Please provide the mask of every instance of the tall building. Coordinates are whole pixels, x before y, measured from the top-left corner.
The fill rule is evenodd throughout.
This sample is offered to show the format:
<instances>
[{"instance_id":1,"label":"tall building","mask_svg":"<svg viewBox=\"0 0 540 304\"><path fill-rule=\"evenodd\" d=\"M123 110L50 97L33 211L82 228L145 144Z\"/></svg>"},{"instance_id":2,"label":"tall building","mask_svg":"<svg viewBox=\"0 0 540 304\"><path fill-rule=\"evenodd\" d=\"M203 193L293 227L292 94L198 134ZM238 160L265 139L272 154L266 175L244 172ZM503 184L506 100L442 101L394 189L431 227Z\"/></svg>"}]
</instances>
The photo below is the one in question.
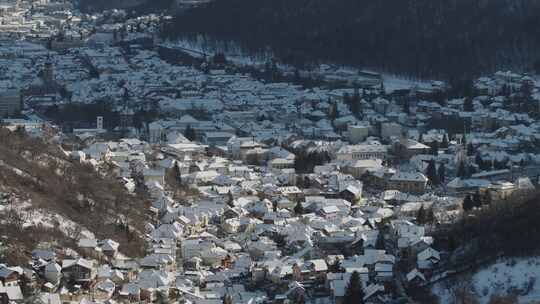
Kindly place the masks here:
<instances>
[{"instance_id":1,"label":"tall building","mask_svg":"<svg viewBox=\"0 0 540 304\"><path fill-rule=\"evenodd\" d=\"M368 136L369 134L369 127L365 125L349 125L348 128L349 136L349 140L351 144L357 144L364 141Z\"/></svg>"},{"instance_id":2,"label":"tall building","mask_svg":"<svg viewBox=\"0 0 540 304\"><path fill-rule=\"evenodd\" d=\"M8 116L13 115L20 112L22 107L21 100L21 95L19 91L15 89L10 89L12 90L0 91L0 118Z\"/></svg>"}]
</instances>

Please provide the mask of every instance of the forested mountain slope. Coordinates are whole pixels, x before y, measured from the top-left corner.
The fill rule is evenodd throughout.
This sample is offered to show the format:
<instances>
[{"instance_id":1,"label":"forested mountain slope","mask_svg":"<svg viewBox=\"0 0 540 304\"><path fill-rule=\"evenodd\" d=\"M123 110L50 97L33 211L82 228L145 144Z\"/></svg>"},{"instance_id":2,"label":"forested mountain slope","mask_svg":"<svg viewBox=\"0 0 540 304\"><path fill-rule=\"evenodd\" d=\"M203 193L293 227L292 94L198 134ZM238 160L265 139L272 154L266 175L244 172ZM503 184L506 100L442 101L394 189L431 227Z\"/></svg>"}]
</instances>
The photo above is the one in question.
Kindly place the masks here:
<instances>
[{"instance_id":1,"label":"forested mountain slope","mask_svg":"<svg viewBox=\"0 0 540 304\"><path fill-rule=\"evenodd\" d=\"M164 36L171 38L187 38L204 37L209 45L214 41L233 41L249 52L262 52L270 47L280 60L298 64L326 61L381 69L416 76L439 76L448 77L478 74L500 68L530 69L540 57L540 2L535 0L325 0L216 0L208 5L189 10L178 16L163 29Z\"/></svg>"}]
</instances>

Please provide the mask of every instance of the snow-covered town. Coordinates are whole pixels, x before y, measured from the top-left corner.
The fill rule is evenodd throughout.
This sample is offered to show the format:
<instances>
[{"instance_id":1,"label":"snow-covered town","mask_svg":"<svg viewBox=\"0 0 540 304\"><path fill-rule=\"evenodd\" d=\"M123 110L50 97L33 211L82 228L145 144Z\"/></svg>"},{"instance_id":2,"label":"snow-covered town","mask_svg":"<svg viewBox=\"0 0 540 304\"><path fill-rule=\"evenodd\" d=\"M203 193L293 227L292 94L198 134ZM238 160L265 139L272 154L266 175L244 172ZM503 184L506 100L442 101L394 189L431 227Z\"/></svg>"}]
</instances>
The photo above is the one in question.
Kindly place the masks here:
<instances>
[{"instance_id":1,"label":"snow-covered town","mask_svg":"<svg viewBox=\"0 0 540 304\"><path fill-rule=\"evenodd\" d=\"M0 213L6 218L18 213L21 229L45 226L61 230L71 241L71 246L46 241L34 243L19 264L0 264L0 303L181 303L206 304L229 303L349 303L353 287L359 288L359 303L433 303L416 299L415 294L428 290L444 299L439 303L453 303L450 298L464 295L442 284L476 267L505 262L470 256L475 249L444 233L463 218L472 217L491 207L524 202L536 195L540 173L540 81L533 75L499 72L473 80L466 95L452 98L446 82L410 80L375 72L324 64L306 71L270 61L261 63L227 59L227 54L210 54L159 38L158 31L164 15L129 16L125 11L115 10L93 15L79 14L70 1L0 1L0 6L0 113L3 128L26 137L42 139L60 148L67 162L84 165L122 186L127 198L144 202L134 207L145 219L135 224L118 216L119 234L135 233L145 241L139 252L125 248L114 236L106 238L73 220L50 211L40 212L34 201L0 183ZM468 292L484 304L499 291L514 288L523 304L540 298L540 283L528 278L521 283L528 288L493 279L488 270L475 276L477 290ZM0 168L32 181L32 174L0 157ZM89 204L87 212L95 212L97 203L76 192L76 198ZM518 267L538 269L538 260L518 261ZM45 152L23 147L29 155ZM2 247L9 247L10 240L2 236Z\"/></svg>"}]
</instances>

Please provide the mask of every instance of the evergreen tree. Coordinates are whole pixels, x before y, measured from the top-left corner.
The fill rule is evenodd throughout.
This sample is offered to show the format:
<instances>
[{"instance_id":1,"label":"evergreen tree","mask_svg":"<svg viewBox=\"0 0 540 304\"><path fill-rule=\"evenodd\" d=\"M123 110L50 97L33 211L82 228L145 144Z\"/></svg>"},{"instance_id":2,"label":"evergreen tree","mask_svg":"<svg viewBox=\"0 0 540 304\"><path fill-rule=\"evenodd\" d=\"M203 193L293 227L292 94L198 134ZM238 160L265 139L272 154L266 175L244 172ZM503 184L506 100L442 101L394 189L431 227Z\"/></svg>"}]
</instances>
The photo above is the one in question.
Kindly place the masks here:
<instances>
[{"instance_id":1,"label":"evergreen tree","mask_svg":"<svg viewBox=\"0 0 540 304\"><path fill-rule=\"evenodd\" d=\"M410 114L410 104L408 98L405 98L403 104L403 112L407 114Z\"/></svg>"},{"instance_id":2,"label":"evergreen tree","mask_svg":"<svg viewBox=\"0 0 540 304\"><path fill-rule=\"evenodd\" d=\"M467 175L465 176L469 177L473 174L475 174L477 170L476 169L474 166L470 165L469 165L467 169Z\"/></svg>"},{"instance_id":3,"label":"evergreen tree","mask_svg":"<svg viewBox=\"0 0 540 304\"><path fill-rule=\"evenodd\" d=\"M346 288L343 304L364 304L364 294L361 281L360 274L356 271L354 271L351 276L348 284Z\"/></svg>"},{"instance_id":4,"label":"evergreen tree","mask_svg":"<svg viewBox=\"0 0 540 304\"><path fill-rule=\"evenodd\" d=\"M533 68L536 74L540 74L540 59L536 59L533 64Z\"/></svg>"},{"instance_id":5,"label":"evergreen tree","mask_svg":"<svg viewBox=\"0 0 540 304\"><path fill-rule=\"evenodd\" d=\"M495 170L499 170L506 169L507 165L505 161L504 160L498 161L500 160L495 159L493 163L494 164L494 168Z\"/></svg>"},{"instance_id":6,"label":"evergreen tree","mask_svg":"<svg viewBox=\"0 0 540 304\"><path fill-rule=\"evenodd\" d=\"M334 272L335 273L340 272L340 260L337 258L335 258L333 262L333 263L330 264L329 267L330 272ZM360 241L361 242L363 242L362 238Z\"/></svg>"},{"instance_id":7,"label":"evergreen tree","mask_svg":"<svg viewBox=\"0 0 540 304\"><path fill-rule=\"evenodd\" d=\"M296 215L300 215L304 213L304 209L300 201L299 200L294 208L294 211Z\"/></svg>"},{"instance_id":8,"label":"evergreen tree","mask_svg":"<svg viewBox=\"0 0 540 304\"><path fill-rule=\"evenodd\" d=\"M174 174L176 182L180 185L182 184L182 178L180 168L177 161L176 163L175 161L174 170Z\"/></svg>"},{"instance_id":9,"label":"evergreen tree","mask_svg":"<svg viewBox=\"0 0 540 304\"><path fill-rule=\"evenodd\" d=\"M435 220L435 216L433 210L433 208L430 208L426 210L426 214L425 219L426 217L426 223L431 223Z\"/></svg>"},{"instance_id":10,"label":"evergreen tree","mask_svg":"<svg viewBox=\"0 0 540 304\"><path fill-rule=\"evenodd\" d=\"M356 88L354 92L353 96L350 102L350 109L354 116L358 117L360 116L360 96L358 88Z\"/></svg>"},{"instance_id":11,"label":"evergreen tree","mask_svg":"<svg viewBox=\"0 0 540 304\"><path fill-rule=\"evenodd\" d=\"M356 101L360 102L361 97L360 94L360 89L357 87L355 87L354 90L353 97L352 97L354 101Z\"/></svg>"},{"instance_id":12,"label":"evergreen tree","mask_svg":"<svg viewBox=\"0 0 540 304\"><path fill-rule=\"evenodd\" d=\"M468 143L467 148L467 156L471 156L475 154L474 147L472 143Z\"/></svg>"},{"instance_id":13,"label":"evergreen tree","mask_svg":"<svg viewBox=\"0 0 540 304\"><path fill-rule=\"evenodd\" d=\"M463 161L459 163L458 167L457 176L461 178L466 178L467 174L467 172L466 167L464 162Z\"/></svg>"},{"instance_id":14,"label":"evergreen tree","mask_svg":"<svg viewBox=\"0 0 540 304\"><path fill-rule=\"evenodd\" d=\"M426 171L426 175L430 181L432 185L436 186L439 185L439 178L437 172L435 160L431 160L428 164Z\"/></svg>"},{"instance_id":15,"label":"evergreen tree","mask_svg":"<svg viewBox=\"0 0 540 304\"><path fill-rule=\"evenodd\" d=\"M447 136L449 141L456 139L455 136L455 127L454 129L450 128L449 128L445 131L447 131Z\"/></svg>"},{"instance_id":16,"label":"evergreen tree","mask_svg":"<svg viewBox=\"0 0 540 304\"><path fill-rule=\"evenodd\" d=\"M534 87L534 83L533 83L530 81L525 81L521 84L520 91L521 96L522 95L524 103L525 102L527 102L531 100Z\"/></svg>"},{"instance_id":17,"label":"evergreen tree","mask_svg":"<svg viewBox=\"0 0 540 304\"><path fill-rule=\"evenodd\" d=\"M491 206L492 200L491 196L489 192L486 192L485 196L484 194L484 203L489 206L490 204Z\"/></svg>"},{"instance_id":18,"label":"evergreen tree","mask_svg":"<svg viewBox=\"0 0 540 304\"><path fill-rule=\"evenodd\" d=\"M425 224L426 222L426 209L425 211L423 204L418 211L417 214L416 219L417 217L417 222L420 224Z\"/></svg>"},{"instance_id":19,"label":"evergreen tree","mask_svg":"<svg viewBox=\"0 0 540 304\"><path fill-rule=\"evenodd\" d=\"M294 167L298 173L307 173L312 172L314 167L318 165L321 165L330 161L330 155L324 151L323 153L317 152L309 153L303 150L296 153L296 157L294 161Z\"/></svg>"},{"instance_id":20,"label":"evergreen tree","mask_svg":"<svg viewBox=\"0 0 540 304\"><path fill-rule=\"evenodd\" d=\"M127 31L125 27L124 26L120 28L119 33L117 33L117 37L118 39L118 35L121 40L122 40L126 38L126 33Z\"/></svg>"},{"instance_id":21,"label":"evergreen tree","mask_svg":"<svg viewBox=\"0 0 540 304\"><path fill-rule=\"evenodd\" d=\"M167 134L165 133L161 133L160 136L160 140L162 143L167 142Z\"/></svg>"},{"instance_id":22,"label":"evergreen tree","mask_svg":"<svg viewBox=\"0 0 540 304\"><path fill-rule=\"evenodd\" d=\"M311 183L309 178L306 174L303 179L303 184L304 188L309 188L311 187Z\"/></svg>"},{"instance_id":23,"label":"evergreen tree","mask_svg":"<svg viewBox=\"0 0 540 304\"><path fill-rule=\"evenodd\" d=\"M439 146L439 142L436 140L434 140L430 145L430 154L434 155L438 155Z\"/></svg>"},{"instance_id":24,"label":"evergreen tree","mask_svg":"<svg viewBox=\"0 0 540 304\"><path fill-rule=\"evenodd\" d=\"M213 57L212 61L214 62L212 63L219 65L223 65L227 63L227 60L225 55L223 54L225 53L216 53Z\"/></svg>"},{"instance_id":25,"label":"evergreen tree","mask_svg":"<svg viewBox=\"0 0 540 304\"><path fill-rule=\"evenodd\" d=\"M381 230L383 229L379 229L375 246L376 249L383 250L385 249L385 245L384 232Z\"/></svg>"},{"instance_id":26,"label":"evergreen tree","mask_svg":"<svg viewBox=\"0 0 540 304\"><path fill-rule=\"evenodd\" d=\"M223 300L223 304L233 304L233 302L232 297L228 294L224 296Z\"/></svg>"},{"instance_id":27,"label":"evergreen tree","mask_svg":"<svg viewBox=\"0 0 540 304\"><path fill-rule=\"evenodd\" d=\"M453 236L449 236L448 241L448 249L450 252L454 251L457 247L456 241L454 237Z\"/></svg>"},{"instance_id":28,"label":"evergreen tree","mask_svg":"<svg viewBox=\"0 0 540 304\"><path fill-rule=\"evenodd\" d=\"M484 170L485 166L485 165L480 153L476 153L475 158L475 162L478 167L482 170Z\"/></svg>"},{"instance_id":29,"label":"evergreen tree","mask_svg":"<svg viewBox=\"0 0 540 304\"><path fill-rule=\"evenodd\" d=\"M494 164L493 160L489 159L491 160L484 161L484 170L491 171L489 170L493 170Z\"/></svg>"},{"instance_id":30,"label":"evergreen tree","mask_svg":"<svg viewBox=\"0 0 540 304\"><path fill-rule=\"evenodd\" d=\"M445 149L449 147L449 142L447 134L444 134L442 142L440 146L441 146L441 148Z\"/></svg>"},{"instance_id":31,"label":"evergreen tree","mask_svg":"<svg viewBox=\"0 0 540 304\"><path fill-rule=\"evenodd\" d=\"M273 73L272 72L272 65L271 61L267 61L265 64L265 66L263 78L268 80L271 79Z\"/></svg>"},{"instance_id":32,"label":"evergreen tree","mask_svg":"<svg viewBox=\"0 0 540 304\"><path fill-rule=\"evenodd\" d=\"M277 64L276 60L273 60L272 63L272 81L274 82L278 82L281 80L282 76L280 71L277 65Z\"/></svg>"},{"instance_id":33,"label":"evergreen tree","mask_svg":"<svg viewBox=\"0 0 540 304\"><path fill-rule=\"evenodd\" d=\"M420 133L418 140L418 142L423 143L423 133Z\"/></svg>"},{"instance_id":34,"label":"evergreen tree","mask_svg":"<svg viewBox=\"0 0 540 304\"><path fill-rule=\"evenodd\" d=\"M337 118L338 110L337 102L335 101L330 103L331 105L331 106L329 110L329 118L333 123L336 118Z\"/></svg>"},{"instance_id":35,"label":"evergreen tree","mask_svg":"<svg viewBox=\"0 0 540 304\"><path fill-rule=\"evenodd\" d=\"M294 160L294 167L297 172L304 172L308 170L308 166L309 166L308 162L308 158L305 152L304 151L300 151L302 152L296 153L296 156Z\"/></svg>"},{"instance_id":36,"label":"evergreen tree","mask_svg":"<svg viewBox=\"0 0 540 304\"><path fill-rule=\"evenodd\" d=\"M470 196L471 195L467 195L464 199L462 206L464 211L469 211L473 209L474 205L474 204Z\"/></svg>"},{"instance_id":37,"label":"evergreen tree","mask_svg":"<svg viewBox=\"0 0 540 304\"><path fill-rule=\"evenodd\" d=\"M445 174L446 176L445 168L445 164L443 163L442 162L439 166L438 170L438 174L439 182L441 183L445 183Z\"/></svg>"},{"instance_id":38,"label":"evergreen tree","mask_svg":"<svg viewBox=\"0 0 540 304\"><path fill-rule=\"evenodd\" d=\"M294 300L294 304L305 304L305 296L301 293L299 293Z\"/></svg>"},{"instance_id":39,"label":"evergreen tree","mask_svg":"<svg viewBox=\"0 0 540 304\"><path fill-rule=\"evenodd\" d=\"M190 126L192 125L187 125L187 126L184 132L185 137L189 140L192 141L195 139L195 130Z\"/></svg>"},{"instance_id":40,"label":"evergreen tree","mask_svg":"<svg viewBox=\"0 0 540 304\"><path fill-rule=\"evenodd\" d=\"M456 81L451 80L451 86L455 93L460 96L464 96L468 98L472 98L474 91L474 85L473 80L468 78L462 78Z\"/></svg>"},{"instance_id":41,"label":"evergreen tree","mask_svg":"<svg viewBox=\"0 0 540 304\"><path fill-rule=\"evenodd\" d=\"M298 69L295 69L294 74L294 81L296 84L300 84L302 81L300 73Z\"/></svg>"},{"instance_id":42,"label":"evergreen tree","mask_svg":"<svg viewBox=\"0 0 540 304\"><path fill-rule=\"evenodd\" d=\"M343 102L350 108L352 102L352 98L351 97L348 93L344 93L343 96Z\"/></svg>"},{"instance_id":43,"label":"evergreen tree","mask_svg":"<svg viewBox=\"0 0 540 304\"><path fill-rule=\"evenodd\" d=\"M464 102L463 107L464 111L469 112L473 112L474 110L472 99L470 97L466 97Z\"/></svg>"},{"instance_id":44,"label":"evergreen tree","mask_svg":"<svg viewBox=\"0 0 540 304\"><path fill-rule=\"evenodd\" d=\"M473 206L477 208L480 208L482 204L481 199L480 193L477 191L473 196L472 198Z\"/></svg>"},{"instance_id":45,"label":"evergreen tree","mask_svg":"<svg viewBox=\"0 0 540 304\"><path fill-rule=\"evenodd\" d=\"M229 189L227 196L227 205L231 207L232 208L234 208L235 207L234 202L234 198L230 190Z\"/></svg>"}]
</instances>

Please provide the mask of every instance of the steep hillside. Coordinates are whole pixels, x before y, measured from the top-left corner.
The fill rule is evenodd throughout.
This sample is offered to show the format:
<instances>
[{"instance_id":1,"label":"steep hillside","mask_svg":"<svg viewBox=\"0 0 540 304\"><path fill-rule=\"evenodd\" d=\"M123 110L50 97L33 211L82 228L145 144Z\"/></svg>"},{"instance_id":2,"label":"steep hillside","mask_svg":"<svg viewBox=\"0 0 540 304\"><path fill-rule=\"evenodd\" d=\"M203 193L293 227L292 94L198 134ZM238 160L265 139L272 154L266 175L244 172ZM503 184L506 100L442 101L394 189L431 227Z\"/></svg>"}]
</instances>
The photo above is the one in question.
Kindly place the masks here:
<instances>
[{"instance_id":1,"label":"steep hillside","mask_svg":"<svg viewBox=\"0 0 540 304\"><path fill-rule=\"evenodd\" d=\"M440 303L453 303L460 294L456 288L460 286L465 288L471 297L477 299L480 304L484 304L499 303L503 304L522 303L537 303L540 298L540 284L537 277L540 270L540 258L536 257L527 257L529 258L502 259L488 266L481 269L470 276L460 276L449 282L443 282L436 284L433 288L433 292L439 297ZM462 282L461 284L455 284L458 280Z\"/></svg>"},{"instance_id":2,"label":"steep hillside","mask_svg":"<svg viewBox=\"0 0 540 304\"><path fill-rule=\"evenodd\" d=\"M529 68L540 58L537 52L540 48L540 2L533 0L502 0L482 1L460 0L382 0L378 1L358 0L217 0L204 7L195 8L180 15L164 28L163 35L170 38L195 39L210 47L217 42L230 41L253 53L267 53L269 48L283 61L299 64L321 62L333 62L380 69L415 76L459 77L475 75L499 68Z\"/></svg>"},{"instance_id":3,"label":"steep hillside","mask_svg":"<svg viewBox=\"0 0 540 304\"><path fill-rule=\"evenodd\" d=\"M7 254L7 258L26 258L29 252L42 242L47 242L55 246L73 248L79 238L93 236L100 239L110 238L119 242L121 252L129 256L141 256L144 252L144 241L141 233L144 223L144 201L138 197L129 195L117 181L110 177L99 175L92 166L70 161L57 145L32 138L20 131L12 132L4 128L0 128L0 192L2 196L0 230L1 236L7 240L8 252L19 252L19 255Z\"/></svg>"},{"instance_id":4,"label":"steep hillside","mask_svg":"<svg viewBox=\"0 0 540 304\"><path fill-rule=\"evenodd\" d=\"M439 227L434 235L437 247L444 250L448 250L453 256L452 260L457 264L482 261L480 260L502 256L525 256L536 255L540 249L540 211L540 193L530 194L528 198L524 197L512 197L502 202L498 202L469 213L454 224L449 226Z\"/></svg>"}]
</instances>

